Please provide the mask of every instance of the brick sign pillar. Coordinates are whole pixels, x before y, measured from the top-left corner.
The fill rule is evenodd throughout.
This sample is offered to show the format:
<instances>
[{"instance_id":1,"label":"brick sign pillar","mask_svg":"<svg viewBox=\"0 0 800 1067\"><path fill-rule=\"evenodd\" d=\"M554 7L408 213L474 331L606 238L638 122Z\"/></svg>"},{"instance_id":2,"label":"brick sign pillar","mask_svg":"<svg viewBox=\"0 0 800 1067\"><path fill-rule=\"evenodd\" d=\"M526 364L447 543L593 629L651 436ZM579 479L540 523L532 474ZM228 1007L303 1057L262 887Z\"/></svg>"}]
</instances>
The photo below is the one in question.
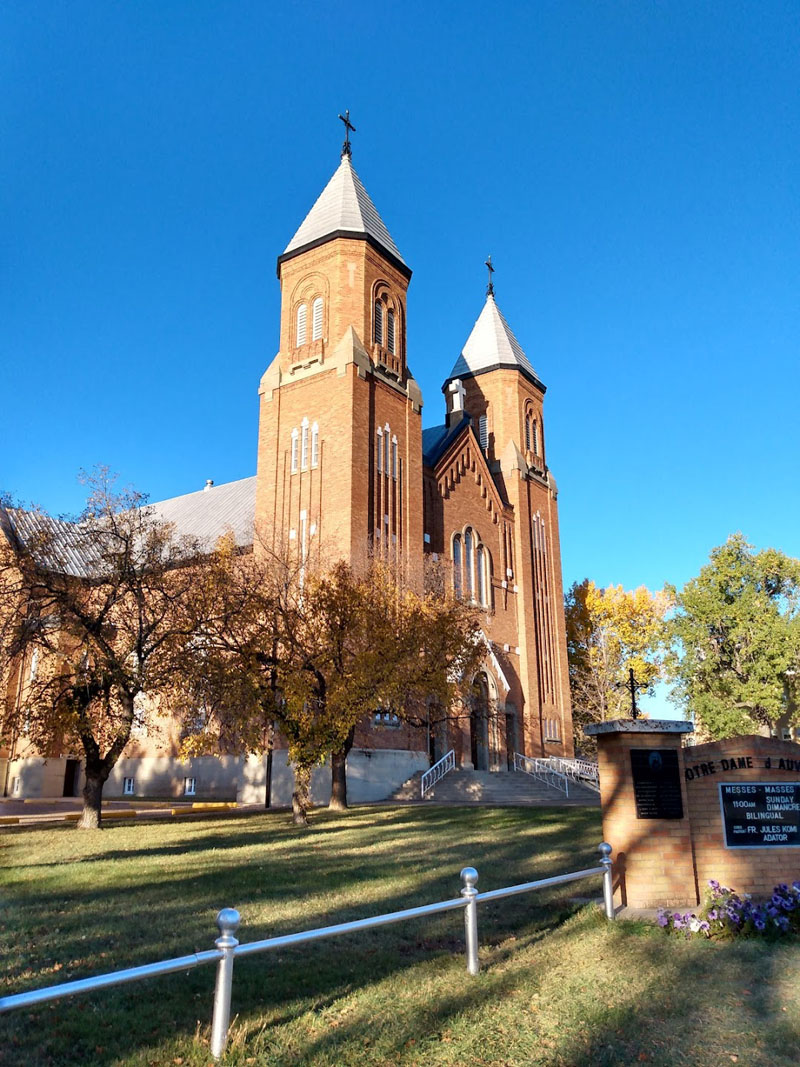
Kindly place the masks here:
<instances>
[{"instance_id":1,"label":"brick sign pillar","mask_svg":"<svg viewBox=\"0 0 800 1067\"><path fill-rule=\"evenodd\" d=\"M698 900L681 744L682 735L693 730L691 723L660 720L632 719L611 721L586 726L586 733L595 736L597 741L604 840L612 845L615 904L639 908L693 904Z\"/></svg>"}]
</instances>

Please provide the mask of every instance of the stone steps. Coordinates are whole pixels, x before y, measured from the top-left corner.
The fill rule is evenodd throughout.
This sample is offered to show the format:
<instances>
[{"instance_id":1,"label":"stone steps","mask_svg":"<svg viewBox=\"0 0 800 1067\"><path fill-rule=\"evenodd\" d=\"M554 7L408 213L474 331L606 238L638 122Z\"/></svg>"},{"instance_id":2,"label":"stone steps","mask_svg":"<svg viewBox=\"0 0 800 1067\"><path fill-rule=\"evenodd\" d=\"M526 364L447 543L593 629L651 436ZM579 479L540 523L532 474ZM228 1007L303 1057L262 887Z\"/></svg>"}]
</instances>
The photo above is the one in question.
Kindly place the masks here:
<instances>
[{"instance_id":1,"label":"stone steps","mask_svg":"<svg viewBox=\"0 0 800 1067\"><path fill-rule=\"evenodd\" d=\"M569 798L559 789L552 787L525 773L504 771L496 772L461 770L456 769L447 774L425 798L425 802L453 804L500 806L600 806L599 793L586 786L569 781ZM413 776L387 799L398 802L419 801L421 772Z\"/></svg>"}]
</instances>

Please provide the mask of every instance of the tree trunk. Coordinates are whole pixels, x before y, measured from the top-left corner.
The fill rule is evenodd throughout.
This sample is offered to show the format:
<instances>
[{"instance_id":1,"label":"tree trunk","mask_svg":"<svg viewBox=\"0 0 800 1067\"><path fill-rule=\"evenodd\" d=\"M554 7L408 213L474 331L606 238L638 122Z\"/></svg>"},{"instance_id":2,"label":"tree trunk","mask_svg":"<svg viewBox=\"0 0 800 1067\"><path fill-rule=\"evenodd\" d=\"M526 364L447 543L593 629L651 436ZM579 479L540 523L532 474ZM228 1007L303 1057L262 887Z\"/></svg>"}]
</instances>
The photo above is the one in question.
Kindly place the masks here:
<instances>
[{"instance_id":1,"label":"tree trunk","mask_svg":"<svg viewBox=\"0 0 800 1067\"><path fill-rule=\"evenodd\" d=\"M80 818L76 824L78 829L98 829L102 827L101 811L102 791L107 777L100 772L90 771L87 767L86 780L82 791L83 799L83 808Z\"/></svg>"},{"instance_id":2,"label":"tree trunk","mask_svg":"<svg viewBox=\"0 0 800 1067\"><path fill-rule=\"evenodd\" d=\"M311 806L310 791L311 767L301 766L296 764L294 770L294 787L292 795L292 803L293 821L295 825L304 826L309 826L308 812Z\"/></svg>"},{"instance_id":3,"label":"tree trunk","mask_svg":"<svg viewBox=\"0 0 800 1067\"><path fill-rule=\"evenodd\" d=\"M347 793L346 761L354 743L355 727L351 729L341 748L331 754L331 795L329 805L329 809L333 811L344 811L348 810Z\"/></svg>"}]
</instances>

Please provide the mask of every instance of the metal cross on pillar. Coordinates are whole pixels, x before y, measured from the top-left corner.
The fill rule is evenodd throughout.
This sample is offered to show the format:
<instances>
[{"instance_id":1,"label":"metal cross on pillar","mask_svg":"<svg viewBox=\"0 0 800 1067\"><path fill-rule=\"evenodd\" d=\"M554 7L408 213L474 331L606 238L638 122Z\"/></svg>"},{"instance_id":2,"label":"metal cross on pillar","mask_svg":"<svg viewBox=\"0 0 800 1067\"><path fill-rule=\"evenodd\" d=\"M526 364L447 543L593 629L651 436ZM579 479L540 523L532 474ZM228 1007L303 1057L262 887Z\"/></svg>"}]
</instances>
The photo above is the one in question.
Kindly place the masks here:
<instances>
[{"instance_id":1,"label":"metal cross on pillar","mask_svg":"<svg viewBox=\"0 0 800 1067\"><path fill-rule=\"evenodd\" d=\"M494 295L493 278L493 274L495 271L491 261L491 255L489 255L485 264L488 270L488 275L487 296Z\"/></svg>"},{"instance_id":2,"label":"metal cross on pillar","mask_svg":"<svg viewBox=\"0 0 800 1067\"><path fill-rule=\"evenodd\" d=\"M341 152L341 157L351 157L352 151L349 136L351 132L356 132L355 128L350 121L349 116L349 109L347 109L344 115L339 114L338 117L343 123L345 127L345 138Z\"/></svg>"},{"instance_id":3,"label":"metal cross on pillar","mask_svg":"<svg viewBox=\"0 0 800 1067\"><path fill-rule=\"evenodd\" d=\"M641 713L638 708L636 702L636 690L646 690L650 687L645 683L637 682L635 678L633 668L629 668L629 677L628 681L615 683L614 687L626 689L630 692L632 719L637 719Z\"/></svg>"}]
</instances>

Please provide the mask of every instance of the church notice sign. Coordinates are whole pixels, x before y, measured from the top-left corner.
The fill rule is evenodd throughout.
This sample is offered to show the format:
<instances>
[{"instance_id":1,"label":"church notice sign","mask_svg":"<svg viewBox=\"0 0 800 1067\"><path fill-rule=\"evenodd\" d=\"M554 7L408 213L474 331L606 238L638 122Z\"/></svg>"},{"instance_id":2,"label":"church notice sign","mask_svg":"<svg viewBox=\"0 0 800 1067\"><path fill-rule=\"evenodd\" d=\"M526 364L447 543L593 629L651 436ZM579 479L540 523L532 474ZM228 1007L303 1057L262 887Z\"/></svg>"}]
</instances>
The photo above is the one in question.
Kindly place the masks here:
<instances>
[{"instance_id":1,"label":"church notice sign","mask_svg":"<svg viewBox=\"0 0 800 1067\"><path fill-rule=\"evenodd\" d=\"M800 847L800 782L720 783L719 789L726 848Z\"/></svg>"},{"instance_id":2,"label":"church notice sign","mask_svg":"<svg viewBox=\"0 0 800 1067\"><path fill-rule=\"evenodd\" d=\"M680 775L677 749L630 749L630 757L637 819L683 819Z\"/></svg>"}]
</instances>

